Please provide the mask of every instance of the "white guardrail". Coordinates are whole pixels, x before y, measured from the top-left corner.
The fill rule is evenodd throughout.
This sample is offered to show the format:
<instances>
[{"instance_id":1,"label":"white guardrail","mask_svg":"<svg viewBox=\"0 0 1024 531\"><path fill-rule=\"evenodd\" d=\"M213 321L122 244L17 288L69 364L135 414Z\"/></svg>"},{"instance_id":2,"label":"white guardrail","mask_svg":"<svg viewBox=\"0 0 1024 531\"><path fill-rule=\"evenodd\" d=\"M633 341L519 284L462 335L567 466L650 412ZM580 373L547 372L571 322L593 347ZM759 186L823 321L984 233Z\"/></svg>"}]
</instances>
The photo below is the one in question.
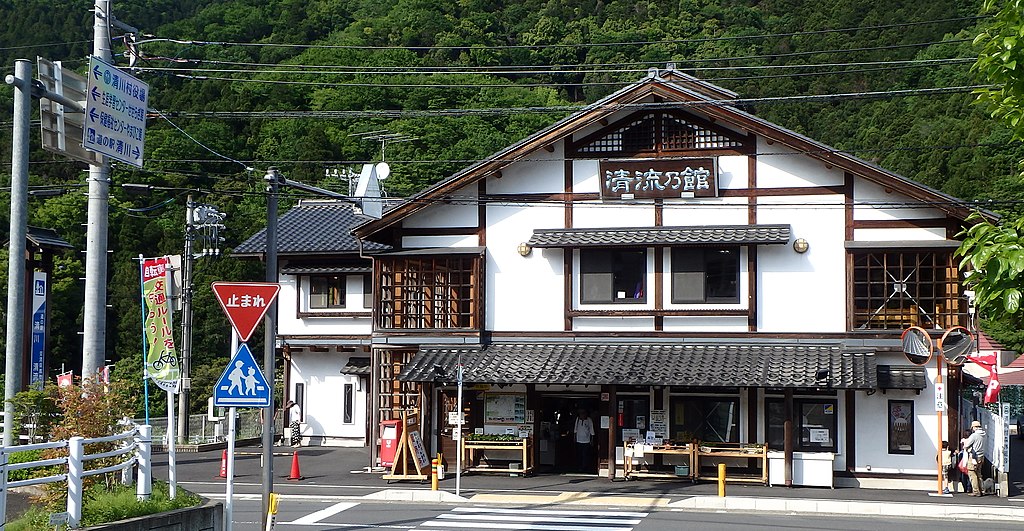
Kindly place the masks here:
<instances>
[{"instance_id":1,"label":"white guardrail","mask_svg":"<svg viewBox=\"0 0 1024 531\"><path fill-rule=\"evenodd\" d=\"M5 528L6 520L7 492L11 488L67 481L68 494L67 503L68 525L73 528L78 527L82 518L83 481L85 477L121 471L123 484L132 484L131 467L136 466L138 470L137 495L140 500L149 499L152 489L151 450L152 446L151 425L142 425L119 434L97 438L72 437L68 440L9 447L0 446L0 531ZM10 456L19 452L67 448L67 456L57 458L10 464ZM53 466L66 467L66 472L17 481L8 481L8 474L14 471ZM104 452L91 454L85 452L87 445L123 441L121 448ZM86 470L85 463L92 460L123 457L121 462L106 467Z\"/></svg>"}]
</instances>

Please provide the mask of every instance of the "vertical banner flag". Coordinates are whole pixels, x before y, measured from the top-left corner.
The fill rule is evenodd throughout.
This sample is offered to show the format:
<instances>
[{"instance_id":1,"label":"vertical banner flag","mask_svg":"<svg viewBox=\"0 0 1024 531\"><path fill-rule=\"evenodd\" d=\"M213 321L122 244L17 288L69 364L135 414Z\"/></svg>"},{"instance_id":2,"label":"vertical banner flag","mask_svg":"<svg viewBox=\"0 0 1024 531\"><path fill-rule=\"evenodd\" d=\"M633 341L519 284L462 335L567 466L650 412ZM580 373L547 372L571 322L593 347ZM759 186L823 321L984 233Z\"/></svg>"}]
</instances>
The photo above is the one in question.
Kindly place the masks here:
<instances>
[{"instance_id":1,"label":"vertical banner flag","mask_svg":"<svg viewBox=\"0 0 1024 531\"><path fill-rule=\"evenodd\" d=\"M162 390L173 392L177 391L180 373L173 336L173 329L169 304L167 298L169 257L159 257L143 260L143 297L146 305L144 326L147 346L145 371Z\"/></svg>"},{"instance_id":2,"label":"vertical banner flag","mask_svg":"<svg viewBox=\"0 0 1024 531\"><path fill-rule=\"evenodd\" d=\"M57 376L57 385L60 387L64 387L73 385L73 371L68 371Z\"/></svg>"},{"instance_id":3,"label":"vertical banner flag","mask_svg":"<svg viewBox=\"0 0 1024 531\"><path fill-rule=\"evenodd\" d=\"M31 354L29 388L34 389L42 389L45 382L45 359L44 361L47 327L46 316L47 272L35 271L33 275L31 344Z\"/></svg>"}]
</instances>

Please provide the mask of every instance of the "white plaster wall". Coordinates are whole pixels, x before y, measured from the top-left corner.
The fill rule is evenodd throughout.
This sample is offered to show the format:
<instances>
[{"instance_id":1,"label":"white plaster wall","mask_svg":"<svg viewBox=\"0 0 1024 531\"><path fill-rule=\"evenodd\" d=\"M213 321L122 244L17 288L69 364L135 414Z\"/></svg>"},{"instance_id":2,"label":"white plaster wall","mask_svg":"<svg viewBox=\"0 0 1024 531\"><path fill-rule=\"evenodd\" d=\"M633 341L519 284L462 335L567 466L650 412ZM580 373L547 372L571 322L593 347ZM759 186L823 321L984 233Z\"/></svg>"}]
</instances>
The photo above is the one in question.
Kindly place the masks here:
<instances>
[{"instance_id":1,"label":"white plaster wall","mask_svg":"<svg viewBox=\"0 0 1024 531\"><path fill-rule=\"evenodd\" d=\"M801 254L794 252L791 245L771 245L758 247L757 256L759 270L757 283L759 307L757 311L758 330L762 332L843 332L846 328L846 291L844 235L845 217L841 196L768 197L759 199L757 217L759 224L791 224L793 240L804 237L810 244L808 252Z\"/></svg>"},{"instance_id":2,"label":"white plaster wall","mask_svg":"<svg viewBox=\"0 0 1024 531\"><path fill-rule=\"evenodd\" d=\"M747 198L739 197L724 198L682 199L665 200L662 217L664 226L728 225L741 225L746 226L748 222L748 207Z\"/></svg>"},{"instance_id":3,"label":"white plaster wall","mask_svg":"<svg viewBox=\"0 0 1024 531\"><path fill-rule=\"evenodd\" d=\"M314 336L337 335L369 335L372 331L372 317L326 317L308 316L301 319L297 317L297 311L317 313L308 309L307 282L299 288L301 308L297 307L296 293L299 276L291 275L279 275L281 290L278 297L278 330L280 335L309 335ZM361 275L348 275L346 283L346 308L323 311L333 313L366 313L372 309L363 307L363 283Z\"/></svg>"},{"instance_id":4,"label":"white plaster wall","mask_svg":"<svg viewBox=\"0 0 1024 531\"><path fill-rule=\"evenodd\" d=\"M743 316L696 316L678 317L666 316L663 321L663 330L670 332L692 332L696 333L719 332L747 332L747 318Z\"/></svg>"},{"instance_id":5,"label":"white plaster wall","mask_svg":"<svg viewBox=\"0 0 1024 531\"><path fill-rule=\"evenodd\" d=\"M748 184L748 177L749 169L747 156L722 156L718 158L718 187L720 190L725 189L746 189Z\"/></svg>"},{"instance_id":6,"label":"white plaster wall","mask_svg":"<svg viewBox=\"0 0 1024 531\"><path fill-rule=\"evenodd\" d=\"M854 241L884 241L919 240L942 240L946 239L946 232L944 228L906 228L864 229L854 229Z\"/></svg>"},{"instance_id":7,"label":"white plaster wall","mask_svg":"<svg viewBox=\"0 0 1024 531\"><path fill-rule=\"evenodd\" d=\"M655 220L653 203L649 201L621 204L608 202L602 203L598 201L576 202L573 207L573 228L604 228L627 227L653 227Z\"/></svg>"},{"instance_id":8,"label":"white plaster wall","mask_svg":"<svg viewBox=\"0 0 1024 531\"><path fill-rule=\"evenodd\" d=\"M488 177L486 187L488 194L559 193L564 192L564 163L561 157L561 143L557 144L555 152L550 153L542 149L532 152L526 156L526 160L511 165L502 169L502 178Z\"/></svg>"},{"instance_id":9,"label":"white plaster wall","mask_svg":"<svg viewBox=\"0 0 1024 531\"><path fill-rule=\"evenodd\" d=\"M509 206L488 206L486 215L489 224L487 236L488 250L486 258L486 296L485 325L488 330L503 331L555 331L564 329L563 251L559 249L535 249L526 257L520 256L517 250L519 243L528 241L534 228L561 228L564 224L564 211L560 208Z\"/></svg>"},{"instance_id":10,"label":"white plaster wall","mask_svg":"<svg viewBox=\"0 0 1024 531\"><path fill-rule=\"evenodd\" d=\"M475 235L454 235L452 236L406 236L402 238L402 246L405 248L422 248L445 247L474 247L479 245L479 238Z\"/></svg>"},{"instance_id":11,"label":"white plaster wall","mask_svg":"<svg viewBox=\"0 0 1024 531\"><path fill-rule=\"evenodd\" d=\"M862 179L856 179L854 183L854 200L856 204L854 211L854 220L925 219L942 219L946 216L937 209L929 207L915 208L905 208L899 205L915 205L921 202L898 193L888 192L882 185Z\"/></svg>"},{"instance_id":12,"label":"white plaster wall","mask_svg":"<svg viewBox=\"0 0 1024 531\"><path fill-rule=\"evenodd\" d=\"M366 391L359 391L359 376L339 374L340 368L348 362L349 354L331 353L302 352L293 354L289 396L293 395L295 383L305 383L304 429L303 436L321 436L332 438L324 444L346 446L361 446L365 445L366 413ZM352 384L354 388L353 413L352 423L347 424L343 422L344 384Z\"/></svg>"},{"instance_id":13,"label":"white plaster wall","mask_svg":"<svg viewBox=\"0 0 1024 531\"><path fill-rule=\"evenodd\" d=\"M434 227L474 227L478 226L476 200L478 196L476 186L472 185L458 190L451 199L455 201L461 200L466 201L454 204L444 203L436 203L411 215L403 221L403 226L409 228Z\"/></svg>"},{"instance_id":14,"label":"white plaster wall","mask_svg":"<svg viewBox=\"0 0 1024 531\"><path fill-rule=\"evenodd\" d=\"M936 474L937 421L934 404L934 383L935 369L928 369L928 387L918 395L915 391L901 390L888 390L884 395L881 391L869 396L859 391L856 396L857 427L856 442L856 472L868 472L887 473ZM914 454L910 455L888 453L888 400L914 400Z\"/></svg>"},{"instance_id":15,"label":"white plaster wall","mask_svg":"<svg viewBox=\"0 0 1024 531\"><path fill-rule=\"evenodd\" d=\"M622 331L631 332L639 334L653 330L654 322L654 317L577 317L573 319L573 331Z\"/></svg>"},{"instance_id":16,"label":"white plaster wall","mask_svg":"<svg viewBox=\"0 0 1024 531\"><path fill-rule=\"evenodd\" d=\"M601 188L600 164L599 160L588 160L578 159L572 161L573 167L573 193L600 193Z\"/></svg>"},{"instance_id":17,"label":"white plaster wall","mask_svg":"<svg viewBox=\"0 0 1024 531\"><path fill-rule=\"evenodd\" d=\"M845 180L843 171L835 167L828 169L823 162L816 160L805 154L797 152L777 143L770 145L762 138L758 136L758 153L765 153L757 157L757 186L762 188L823 186L834 186L843 185Z\"/></svg>"}]
</instances>

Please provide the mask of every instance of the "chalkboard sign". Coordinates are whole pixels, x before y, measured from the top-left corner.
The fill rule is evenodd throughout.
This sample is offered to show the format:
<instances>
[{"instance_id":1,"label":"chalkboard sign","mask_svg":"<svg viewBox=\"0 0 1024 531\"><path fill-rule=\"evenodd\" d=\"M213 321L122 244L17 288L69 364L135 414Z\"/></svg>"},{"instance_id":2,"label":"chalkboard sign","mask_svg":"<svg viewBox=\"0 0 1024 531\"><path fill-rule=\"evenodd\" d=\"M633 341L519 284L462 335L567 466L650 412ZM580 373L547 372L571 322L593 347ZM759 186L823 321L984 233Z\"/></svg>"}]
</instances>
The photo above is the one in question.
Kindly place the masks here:
<instances>
[{"instance_id":1,"label":"chalkboard sign","mask_svg":"<svg viewBox=\"0 0 1024 531\"><path fill-rule=\"evenodd\" d=\"M431 464L430 460L426 452L420 433L417 431L410 431L408 434L408 439L411 447L411 451L415 464L416 469L419 471Z\"/></svg>"}]
</instances>

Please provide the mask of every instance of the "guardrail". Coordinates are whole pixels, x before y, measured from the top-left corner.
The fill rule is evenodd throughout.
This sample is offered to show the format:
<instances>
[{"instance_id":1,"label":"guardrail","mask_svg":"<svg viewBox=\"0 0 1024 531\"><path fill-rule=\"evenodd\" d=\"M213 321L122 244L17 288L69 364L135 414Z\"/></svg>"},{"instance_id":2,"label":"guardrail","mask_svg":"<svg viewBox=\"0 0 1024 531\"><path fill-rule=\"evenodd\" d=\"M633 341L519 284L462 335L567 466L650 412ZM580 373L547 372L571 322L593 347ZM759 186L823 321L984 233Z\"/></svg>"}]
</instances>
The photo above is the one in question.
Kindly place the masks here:
<instances>
[{"instance_id":1,"label":"guardrail","mask_svg":"<svg viewBox=\"0 0 1024 531\"><path fill-rule=\"evenodd\" d=\"M137 465L138 477L136 492L140 500L148 499L152 491L151 449L152 445L151 429L150 425L142 425L119 434L96 438L73 437L66 441L58 441L11 447L0 446L0 531L4 528L6 521L6 506L8 489L18 487L66 481L68 486L67 509L69 527L78 527L82 518L83 478L121 471L123 483L130 484L131 480L130 468ZM9 463L10 455L27 451L57 449L67 448L67 456L19 463ZM8 481L9 472L51 466L66 466L66 472L17 481ZM122 447L112 450L89 454L86 450L87 445L116 442L123 441ZM86 470L85 463L99 459L126 458L119 463L105 467Z\"/></svg>"}]
</instances>

